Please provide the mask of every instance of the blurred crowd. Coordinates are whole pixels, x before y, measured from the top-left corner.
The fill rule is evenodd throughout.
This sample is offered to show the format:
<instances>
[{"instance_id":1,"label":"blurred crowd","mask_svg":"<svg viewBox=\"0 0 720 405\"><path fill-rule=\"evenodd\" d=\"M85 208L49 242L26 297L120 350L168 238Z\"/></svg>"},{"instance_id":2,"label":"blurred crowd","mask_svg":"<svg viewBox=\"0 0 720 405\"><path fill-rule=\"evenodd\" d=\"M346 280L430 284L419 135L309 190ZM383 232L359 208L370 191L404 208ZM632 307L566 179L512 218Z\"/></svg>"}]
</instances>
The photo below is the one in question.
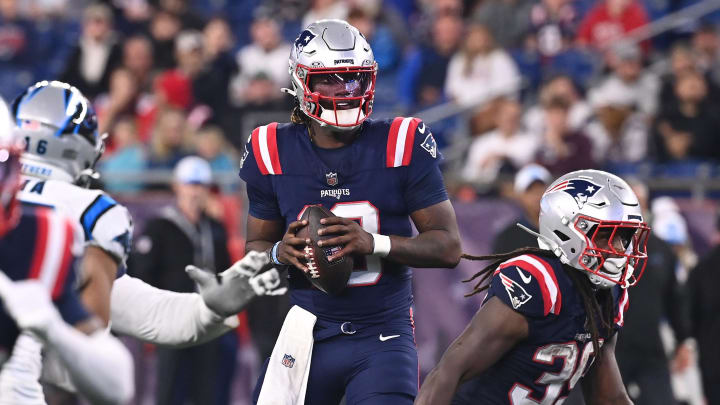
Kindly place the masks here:
<instances>
[{"instance_id":1,"label":"blurred crowd","mask_svg":"<svg viewBox=\"0 0 720 405\"><path fill-rule=\"evenodd\" d=\"M482 194L513 196L525 213L518 221L531 228L536 227L538 197L555 174L583 168L603 168L625 176L679 176L691 179L704 169L714 175L720 162L720 115L715 112L720 105L720 14L713 12L698 18L686 18L666 29L651 31L646 27L699 2L693 0L121 0L0 0L0 95L10 100L37 80L57 79L72 83L91 99L99 116L101 132L109 134L107 151L99 164L108 192L125 195L168 186L150 174L169 172L186 156L197 155L208 161L215 179L226 178L222 191L237 191L238 151L254 126L289 119L293 99L279 91L289 85L288 56L295 37L308 23L321 18L345 18L369 39L379 66L373 118L420 115L440 105L454 112L428 122L445 154L448 185L460 202L471 204ZM638 339L619 348L621 364L638 390L668 379L668 368L652 366L665 374L647 377L633 361L652 358L667 366L666 349L670 352L675 371L686 371L693 353L685 338L695 335L711 351L718 336L717 315L708 309L720 305L710 288L719 257L714 242L715 229L705 221L685 222L688 207L670 200L648 201L640 183L637 190L654 225L658 254L647 280L645 305L630 305ZM533 242L512 226L497 234L493 252ZM678 344L674 346L650 333L653 344L646 344L647 326L653 327L668 323ZM230 229L236 256L243 248L236 217ZM225 219L238 205L225 210L218 205L214 216ZM678 294L688 276L692 295ZM705 384L720 387L714 373ZM698 272L696 250L703 255Z\"/></svg>"},{"instance_id":2,"label":"blurred crowd","mask_svg":"<svg viewBox=\"0 0 720 405\"><path fill-rule=\"evenodd\" d=\"M720 145L711 132L718 124L713 108L720 100L720 45L714 12L648 36L645 26L697 1L591 0L141 0L0 0L0 94L10 99L36 80L57 78L72 83L92 99L100 116L101 130L109 133L108 152L100 165L105 173L125 175L107 185L111 192L133 192L146 186L127 179L146 169L171 169L181 157L195 153L210 161L214 171L229 174L235 171L236 151L253 127L268 121L286 121L293 101L278 90L288 85L287 60L292 42L302 27L319 18L343 18L359 28L371 42L379 67L374 115L378 118L412 114L449 102L460 114L430 122L441 148L456 145L468 153L449 154L456 179L476 186L491 184L502 174L510 175L527 162L539 162L555 173L586 167L606 168L620 174L637 173L648 161L655 164L647 175L694 175L702 162L720 162Z\"/></svg>"}]
</instances>

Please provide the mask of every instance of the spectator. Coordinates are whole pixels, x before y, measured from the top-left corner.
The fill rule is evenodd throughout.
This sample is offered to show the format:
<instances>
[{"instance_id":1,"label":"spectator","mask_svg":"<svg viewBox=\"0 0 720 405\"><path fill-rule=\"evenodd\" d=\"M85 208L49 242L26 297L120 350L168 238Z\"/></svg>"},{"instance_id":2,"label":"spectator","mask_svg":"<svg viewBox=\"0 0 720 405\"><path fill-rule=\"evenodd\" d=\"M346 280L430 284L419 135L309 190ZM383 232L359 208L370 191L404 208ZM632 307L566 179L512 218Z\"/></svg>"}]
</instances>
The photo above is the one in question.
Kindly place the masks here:
<instances>
[{"instance_id":1,"label":"spectator","mask_svg":"<svg viewBox=\"0 0 720 405\"><path fill-rule=\"evenodd\" d=\"M595 87L589 90L588 99L594 108L611 105L634 106L640 111L651 117L655 115L657 108L657 101L659 89L659 81L655 75L643 69L641 50L635 45L620 45L613 48L613 72Z\"/></svg>"},{"instance_id":2,"label":"spectator","mask_svg":"<svg viewBox=\"0 0 720 405\"><path fill-rule=\"evenodd\" d=\"M543 106L548 103L551 99L563 99L570 107L568 115L568 125L571 130L576 131L582 130L587 124L593 112L589 105L580 95L576 85L570 77L565 75L558 75L548 80L543 86L540 92L539 103L529 108L524 117L524 125L530 133L539 135L544 132L546 115Z\"/></svg>"},{"instance_id":3,"label":"spectator","mask_svg":"<svg viewBox=\"0 0 720 405\"><path fill-rule=\"evenodd\" d=\"M153 116L152 99L150 92L151 88L150 84L152 75L152 43L144 36L135 36L127 39L123 45L123 53L122 66L114 71L110 77L110 84L108 93L97 98L95 103L100 117L99 124L100 133L107 132L114 124L117 117L125 115L133 117L138 127L138 133L142 142L148 141Z\"/></svg>"},{"instance_id":4,"label":"spectator","mask_svg":"<svg viewBox=\"0 0 720 405\"><path fill-rule=\"evenodd\" d=\"M193 89L192 82L201 71L203 67L203 35L196 31L183 31L178 37L176 41L176 56L178 64L176 68L164 72L157 77L155 83L156 93L158 97L157 102L158 108L162 109L166 106L188 110L194 103Z\"/></svg>"},{"instance_id":5,"label":"spectator","mask_svg":"<svg viewBox=\"0 0 720 405\"><path fill-rule=\"evenodd\" d=\"M164 169L171 169L184 157L188 154L185 145L187 145L191 135L190 131L187 126L185 115L181 110L175 109L167 109L159 113L155 126L151 141L151 148L148 165L149 168Z\"/></svg>"},{"instance_id":6,"label":"spectator","mask_svg":"<svg viewBox=\"0 0 720 405\"><path fill-rule=\"evenodd\" d=\"M447 14L438 17L433 21L431 37L428 42L424 42L408 54L398 75L399 96L407 109L416 109L442 102L448 65L462 38L463 22L457 15Z\"/></svg>"},{"instance_id":7,"label":"spectator","mask_svg":"<svg viewBox=\"0 0 720 405\"><path fill-rule=\"evenodd\" d=\"M228 112L230 80L238 72L238 67L230 51L233 45L231 32L227 22L221 18L213 18L206 25L203 33L204 53L204 67L193 81L193 93L197 102L208 106L212 109L214 122L223 123Z\"/></svg>"},{"instance_id":8,"label":"spectator","mask_svg":"<svg viewBox=\"0 0 720 405\"><path fill-rule=\"evenodd\" d=\"M636 163L645 159L647 152L649 125L647 116L641 112L635 111L631 106L607 105L595 109L595 117L586 127L585 132L593 144L593 159L600 164L619 164Z\"/></svg>"},{"instance_id":9,"label":"spectator","mask_svg":"<svg viewBox=\"0 0 720 405\"><path fill-rule=\"evenodd\" d=\"M522 108L517 102L509 100L501 100L498 105L496 117L496 124L497 128L476 138L470 147L467 162L463 171L463 176L466 181L488 183L494 181L503 166L510 166L514 171L532 161L537 147L537 139L521 130L520 123Z\"/></svg>"},{"instance_id":10,"label":"spectator","mask_svg":"<svg viewBox=\"0 0 720 405\"><path fill-rule=\"evenodd\" d=\"M233 156L233 150L231 146L227 145L222 129L216 126L207 126L200 129L197 133L194 138L195 151L199 156L208 161L214 174L220 176L222 180L233 179L232 183L226 182L222 182L223 185L229 185L235 183L234 178L237 174L238 166Z\"/></svg>"},{"instance_id":11,"label":"spectator","mask_svg":"<svg viewBox=\"0 0 720 405\"><path fill-rule=\"evenodd\" d=\"M631 289L632 301L624 315L624 325L619 334L616 349L616 358L628 392L635 405L665 404L672 405L677 403L674 397L670 380L669 360L666 355L660 333L660 324L667 320L678 344L676 348L675 361L685 363L686 367L692 352L689 345L682 344L689 335L689 327L687 309L687 295L683 286L679 284L676 275L677 258L670 246L652 232L646 246L650 253L646 270L642 274L642 279ZM645 216L649 215L647 198L648 194L646 186L638 182L631 182L631 186L640 201Z\"/></svg>"},{"instance_id":12,"label":"spectator","mask_svg":"<svg viewBox=\"0 0 720 405\"><path fill-rule=\"evenodd\" d=\"M121 48L117 36L113 30L113 17L111 9L107 6L102 4L94 4L85 9L83 19L82 35L77 46L73 50L64 72L60 76L61 81L71 83L85 94L88 98L93 99L100 93L107 91L112 70L116 67L121 58Z\"/></svg>"},{"instance_id":13,"label":"spectator","mask_svg":"<svg viewBox=\"0 0 720 405\"><path fill-rule=\"evenodd\" d=\"M657 117L656 130L653 136L652 144L656 159L663 162L672 160L701 159L718 160L720 156L720 145L716 135L717 130L720 126L720 118L717 113L717 108L708 99L708 87L704 76L697 72L689 71L678 77L675 86L675 95L678 100L677 104L664 108Z\"/></svg>"},{"instance_id":14,"label":"spectator","mask_svg":"<svg viewBox=\"0 0 720 405\"><path fill-rule=\"evenodd\" d=\"M571 45L574 40L577 26L577 14L572 4L569 0L543 0L532 6L530 14L530 31L534 34L532 37L536 44L539 52L542 57L552 57L558 54Z\"/></svg>"},{"instance_id":15,"label":"spectator","mask_svg":"<svg viewBox=\"0 0 720 405\"><path fill-rule=\"evenodd\" d=\"M595 4L581 22L578 34L578 43L602 51L608 50L611 46L630 32L647 24L649 19L643 5L637 0L604 0ZM645 41L642 48L646 54L649 49L649 42Z\"/></svg>"},{"instance_id":16,"label":"spectator","mask_svg":"<svg viewBox=\"0 0 720 405\"><path fill-rule=\"evenodd\" d=\"M175 196L175 204L164 208L157 217L147 223L141 237L137 241L129 266L131 274L160 289L178 292L195 292L194 282L184 273L185 265L192 264L211 271L228 268L231 264L226 245L227 237L223 225L206 215L206 205L212 181L211 170L208 163L200 158L192 156L182 160L175 166L173 188ZM192 404L197 405L214 404L217 396L221 395L217 388L216 380L219 376L220 352L220 343L215 341L185 349L157 347L156 352L158 357L156 399L158 405ZM222 388L229 391L229 384Z\"/></svg>"},{"instance_id":17,"label":"spectator","mask_svg":"<svg viewBox=\"0 0 720 405\"><path fill-rule=\"evenodd\" d=\"M447 70L447 77L445 81L445 92L446 96L462 106L469 106L479 103L488 104L496 98L503 96L515 96L520 84L520 76L514 63L504 50L496 47L492 35L485 25L475 24L469 26L461 49L451 58Z\"/></svg>"},{"instance_id":18,"label":"spectator","mask_svg":"<svg viewBox=\"0 0 720 405\"><path fill-rule=\"evenodd\" d=\"M499 46L503 48L519 47L530 28L530 11L533 5L533 1L523 0L487 0L482 2L473 15L472 21L486 26Z\"/></svg>"},{"instance_id":19,"label":"spectator","mask_svg":"<svg viewBox=\"0 0 720 405\"><path fill-rule=\"evenodd\" d=\"M183 29L201 30L205 25L204 19L190 9L188 5L188 0L159 0L159 4L161 8L177 16L181 23Z\"/></svg>"},{"instance_id":20,"label":"spectator","mask_svg":"<svg viewBox=\"0 0 720 405\"><path fill-rule=\"evenodd\" d=\"M32 52L34 26L31 22L20 15L18 8L18 2L15 0L0 0L0 64L11 64L20 67L31 64L33 55Z\"/></svg>"},{"instance_id":21,"label":"spectator","mask_svg":"<svg viewBox=\"0 0 720 405\"><path fill-rule=\"evenodd\" d=\"M305 27L318 20L325 19L341 19L343 20L347 18L349 10L347 3L341 0L312 0L312 4L310 8L302 18L302 26Z\"/></svg>"},{"instance_id":22,"label":"spectator","mask_svg":"<svg viewBox=\"0 0 720 405\"><path fill-rule=\"evenodd\" d=\"M134 77L141 91L150 91L153 68L154 55L151 41L146 36L134 36L125 40L123 45L122 66L130 72Z\"/></svg>"},{"instance_id":23,"label":"spectator","mask_svg":"<svg viewBox=\"0 0 720 405\"><path fill-rule=\"evenodd\" d=\"M258 17L251 25L251 30L252 43L240 49L236 56L237 63L240 69L240 73L232 82L232 97L235 104L241 106L248 103L255 103L264 102L268 99L277 99L281 97L280 88L289 85L289 79L287 61L290 53L291 45L283 40L280 34L280 27L277 21L267 17ZM258 84L253 82L263 80L268 81L267 85L272 89L269 93L264 91L258 91Z\"/></svg>"},{"instance_id":24,"label":"spectator","mask_svg":"<svg viewBox=\"0 0 720 405\"><path fill-rule=\"evenodd\" d=\"M146 168L146 153L144 147L140 141L137 133L137 129L133 119L128 117L119 119L114 126L112 133L113 152L104 154L99 166L102 174L118 174L126 178L119 180L105 179L105 190L111 193L125 193L138 192L143 188L139 181L141 172ZM134 174L135 178L131 178Z\"/></svg>"},{"instance_id":25,"label":"spectator","mask_svg":"<svg viewBox=\"0 0 720 405\"><path fill-rule=\"evenodd\" d=\"M378 25L373 15L372 16L362 8L357 7L351 9L348 15L348 22L359 30L366 38L369 42L373 51L373 54L380 70L384 72L393 70L397 66L400 55L400 50L396 44L390 30L383 25Z\"/></svg>"},{"instance_id":26,"label":"spectator","mask_svg":"<svg viewBox=\"0 0 720 405\"><path fill-rule=\"evenodd\" d=\"M149 24L149 33L154 53L154 67L161 70L172 69L175 65L175 39L183 28L181 20L177 15L163 9L159 9L153 16Z\"/></svg>"},{"instance_id":27,"label":"spectator","mask_svg":"<svg viewBox=\"0 0 720 405\"><path fill-rule=\"evenodd\" d=\"M689 273L688 286L690 301L690 317L693 335L697 340L699 364L701 372L703 388L707 404L720 404L720 371L717 361L720 357L720 347L717 343L720 339L720 318L717 310L720 306L720 295L717 291L717 287L720 283L720 244L716 244L700 261L698 265ZM720 231L720 219L715 224Z\"/></svg>"},{"instance_id":28,"label":"spectator","mask_svg":"<svg viewBox=\"0 0 720 405\"><path fill-rule=\"evenodd\" d=\"M537 233L539 225L540 200L546 189L551 183L553 179L550 173L542 166L535 164L529 164L520 169L515 176L513 189L515 198L523 212L522 216L514 220L496 235L492 243L492 253L499 253L510 252L516 249L531 246L537 246L537 238L516 225L518 222Z\"/></svg>"},{"instance_id":29,"label":"spectator","mask_svg":"<svg viewBox=\"0 0 720 405\"><path fill-rule=\"evenodd\" d=\"M692 37L691 47L694 54L694 58L699 69L707 75L711 79L711 83L716 86L720 85L720 38L718 38L718 31L715 25L706 23L699 27Z\"/></svg>"},{"instance_id":30,"label":"spectator","mask_svg":"<svg viewBox=\"0 0 720 405\"><path fill-rule=\"evenodd\" d=\"M555 175L581 169L595 168L595 163L593 159L591 142L584 133L572 130L568 125L568 119L569 105L565 100L554 98L545 105L546 125L536 157L538 163L545 167Z\"/></svg>"}]
</instances>

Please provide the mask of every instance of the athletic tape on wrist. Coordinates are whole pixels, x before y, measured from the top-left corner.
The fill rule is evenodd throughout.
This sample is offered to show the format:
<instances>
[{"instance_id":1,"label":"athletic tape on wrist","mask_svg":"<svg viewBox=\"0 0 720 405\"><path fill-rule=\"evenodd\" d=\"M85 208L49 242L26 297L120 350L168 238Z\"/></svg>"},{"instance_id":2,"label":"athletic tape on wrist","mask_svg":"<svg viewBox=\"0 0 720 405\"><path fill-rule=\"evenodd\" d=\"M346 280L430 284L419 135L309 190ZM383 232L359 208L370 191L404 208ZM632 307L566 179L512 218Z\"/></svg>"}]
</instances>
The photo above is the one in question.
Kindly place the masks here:
<instances>
[{"instance_id":1,"label":"athletic tape on wrist","mask_svg":"<svg viewBox=\"0 0 720 405\"><path fill-rule=\"evenodd\" d=\"M374 242L373 251L372 255L382 257L386 257L390 253L391 247L391 240L389 236L373 233L371 233Z\"/></svg>"}]
</instances>

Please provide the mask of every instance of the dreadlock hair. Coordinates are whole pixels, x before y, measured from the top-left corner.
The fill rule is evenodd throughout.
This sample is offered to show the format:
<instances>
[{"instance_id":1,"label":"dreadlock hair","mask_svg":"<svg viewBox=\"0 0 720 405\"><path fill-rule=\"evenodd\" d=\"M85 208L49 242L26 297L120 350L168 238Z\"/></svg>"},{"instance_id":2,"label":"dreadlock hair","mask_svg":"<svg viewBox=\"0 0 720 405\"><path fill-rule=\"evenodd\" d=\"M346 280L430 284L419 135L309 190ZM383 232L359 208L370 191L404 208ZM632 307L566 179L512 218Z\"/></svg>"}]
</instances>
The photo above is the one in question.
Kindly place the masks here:
<instances>
[{"instance_id":1,"label":"dreadlock hair","mask_svg":"<svg viewBox=\"0 0 720 405\"><path fill-rule=\"evenodd\" d=\"M563 269L581 296L584 308L587 315L586 327L589 327L597 360L600 361L600 333L599 324L606 336L610 336L614 315L614 302L611 289L601 289L596 292L588 278L580 274L578 270L567 265L563 264ZM515 257L526 254L531 254L551 258L556 258L555 254L549 250L533 247L525 247L506 253L478 256L462 254L462 258L469 260L492 260L490 264L463 282L471 282L479 278L471 292L464 296L469 297L475 295L489 288L489 282L485 282L491 278L495 270L504 262Z\"/></svg>"},{"instance_id":2,"label":"dreadlock hair","mask_svg":"<svg viewBox=\"0 0 720 405\"><path fill-rule=\"evenodd\" d=\"M291 115L290 119L292 123L297 124L302 124L308 126L309 124L309 118L302 112L298 103L296 99L295 101L295 105L291 113Z\"/></svg>"}]
</instances>

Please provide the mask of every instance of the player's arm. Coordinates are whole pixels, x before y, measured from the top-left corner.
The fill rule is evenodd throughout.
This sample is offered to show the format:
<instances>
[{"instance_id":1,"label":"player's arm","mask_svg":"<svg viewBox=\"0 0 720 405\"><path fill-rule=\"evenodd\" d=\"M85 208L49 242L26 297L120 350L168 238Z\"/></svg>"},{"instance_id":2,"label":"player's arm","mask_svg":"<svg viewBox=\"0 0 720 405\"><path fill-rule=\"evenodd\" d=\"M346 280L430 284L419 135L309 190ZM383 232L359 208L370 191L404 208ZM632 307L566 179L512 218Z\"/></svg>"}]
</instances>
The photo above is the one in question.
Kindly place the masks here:
<instances>
[{"instance_id":1,"label":"player's arm","mask_svg":"<svg viewBox=\"0 0 720 405\"><path fill-rule=\"evenodd\" d=\"M437 365L426 378L417 398L415 404L428 405L436 405L449 404L459 384L481 373L497 362L501 357L519 342L528 336L528 323L525 317L512 309L496 297L492 297L482 306L462 333L448 348Z\"/></svg>"},{"instance_id":2,"label":"player's arm","mask_svg":"<svg viewBox=\"0 0 720 405\"><path fill-rule=\"evenodd\" d=\"M104 250L98 246L90 245L86 247L81 264L81 273L83 277L81 284L81 298L84 305L89 311L95 315L107 326L110 320L110 299L114 281L116 277L118 269L118 262Z\"/></svg>"},{"instance_id":3,"label":"player's arm","mask_svg":"<svg viewBox=\"0 0 720 405\"><path fill-rule=\"evenodd\" d=\"M96 318L88 318L76 295L67 287L65 294L55 303L65 316L78 318L74 328L66 322L51 301L47 287L37 280L32 280L13 282L0 271L0 299L9 315L13 318L20 329L29 331L43 341L47 349L56 351L80 393L94 404L123 404L128 402L134 394L134 369L131 355L122 343L108 333Z\"/></svg>"},{"instance_id":4,"label":"player's arm","mask_svg":"<svg viewBox=\"0 0 720 405\"><path fill-rule=\"evenodd\" d=\"M247 233L246 251L256 251L269 252L277 241L280 241L277 250L277 259L280 263L292 265L303 271L308 271L302 260L305 258L305 253L302 251L303 247L309 244L310 240L296 237L296 233L304 226L307 225L307 220L291 222L287 229L283 234L284 221L278 220L268 220L262 219L249 215L247 225Z\"/></svg>"},{"instance_id":5,"label":"player's arm","mask_svg":"<svg viewBox=\"0 0 720 405\"><path fill-rule=\"evenodd\" d=\"M245 257L223 272L217 275L192 266L188 266L188 274L197 284L199 293L178 293L155 288L138 279L125 275L116 281L112 291L112 327L113 331L135 337L141 340L163 345L184 347L203 343L213 339L238 326L237 313L241 312L252 299L260 295L276 295L284 293L285 289L279 288L280 280L278 272L273 268L261 274L255 274L269 263L268 255L250 251Z\"/></svg>"},{"instance_id":6,"label":"player's arm","mask_svg":"<svg viewBox=\"0 0 720 405\"><path fill-rule=\"evenodd\" d=\"M617 332L614 337L605 343L601 349L602 355L589 371L588 375L583 378L582 387L585 400L588 405L632 405L633 403L627 394L615 357L615 347L617 339Z\"/></svg>"}]
</instances>

